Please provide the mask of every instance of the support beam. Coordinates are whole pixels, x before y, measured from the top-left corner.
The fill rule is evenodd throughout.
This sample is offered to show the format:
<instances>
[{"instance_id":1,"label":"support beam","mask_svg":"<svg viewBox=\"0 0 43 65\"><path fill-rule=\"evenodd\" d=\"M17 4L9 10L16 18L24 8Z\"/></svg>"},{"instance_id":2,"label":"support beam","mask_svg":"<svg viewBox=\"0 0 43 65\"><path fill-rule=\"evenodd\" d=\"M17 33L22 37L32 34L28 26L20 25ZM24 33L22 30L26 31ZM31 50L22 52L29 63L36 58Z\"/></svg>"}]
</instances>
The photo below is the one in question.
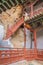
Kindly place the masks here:
<instances>
[{"instance_id":1,"label":"support beam","mask_svg":"<svg viewBox=\"0 0 43 65\"><path fill-rule=\"evenodd\" d=\"M11 1L13 0L9 0L13 7L15 4Z\"/></svg>"},{"instance_id":2,"label":"support beam","mask_svg":"<svg viewBox=\"0 0 43 65\"><path fill-rule=\"evenodd\" d=\"M26 31L25 22L24 25L24 48L26 48Z\"/></svg>"},{"instance_id":3,"label":"support beam","mask_svg":"<svg viewBox=\"0 0 43 65\"><path fill-rule=\"evenodd\" d=\"M8 8L2 3L1 5L6 9Z\"/></svg>"},{"instance_id":4,"label":"support beam","mask_svg":"<svg viewBox=\"0 0 43 65\"><path fill-rule=\"evenodd\" d=\"M10 4L6 1L4 0L2 0L3 3L1 4L6 3L9 8L11 8Z\"/></svg>"},{"instance_id":5,"label":"support beam","mask_svg":"<svg viewBox=\"0 0 43 65\"><path fill-rule=\"evenodd\" d=\"M19 1L17 0L14 1L18 4L19 4Z\"/></svg>"},{"instance_id":6,"label":"support beam","mask_svg":"<svg viewBox=\"0 0 43 65\"><path fill-rule=\"evenodd\" d=\"M30 49L32 49L32 32L30 32L31 40Z\"/></svg>"},{"instance_id":7,"label":"support beam","mask_svg":"<svg viewBox=\"0 0 43 65\"><path fill-rule=\"evenodd\" d=\"M34 30L33 34L34 32L34 46L36 50L37 48L36 40L37 42L36 37L36 31Z\"/></svg>"},{"instance_id":8,"label":"support beam","mask_svg":"<svg viewBox=\"0 0 43 65\"><path fill-rule=\"evenodd\" d=\"M31 19L33 16L33 4L31 2Z\"/></svg>"},{"instance_id":9,"label":"support beam","mask_svg":"<svg viewBox=\"0 0 43 65\"><path fill-rule=\"evenodd\" d=\"M3 10L4 9L0 8L1 12L3 12Z\"/></svg>"},{"instance_id":10,"label":"support beam","mask_svg":"<svg viewBox=\"0 0 43 65\"><path fill-rule=\"evenodd\" d=\"M5 2L10 9L11 7L7 1L5 1Z\"/></svg>"},{"instance_id":11,"label":"support beam","mask_svg":"<svg viewBox=\"0 0 43 65\"><path fill-rule=\"evenodd\" d=\"M32 27L29 25L25 23L24 27L25 25L25 27L33 32Z\"/></svg>"},{"instance_id":12,"label":"support beam","mask_svg":"<svg viewBox=\"0 0 43 65\"><path fill-rule=\"evenodd\" d=\"M36 1L32 3L33 6L36 5L34 4L40 0L34 0ZM30 7L31 7L31 3L27 6Z\"/></svg>"}]
</instances>

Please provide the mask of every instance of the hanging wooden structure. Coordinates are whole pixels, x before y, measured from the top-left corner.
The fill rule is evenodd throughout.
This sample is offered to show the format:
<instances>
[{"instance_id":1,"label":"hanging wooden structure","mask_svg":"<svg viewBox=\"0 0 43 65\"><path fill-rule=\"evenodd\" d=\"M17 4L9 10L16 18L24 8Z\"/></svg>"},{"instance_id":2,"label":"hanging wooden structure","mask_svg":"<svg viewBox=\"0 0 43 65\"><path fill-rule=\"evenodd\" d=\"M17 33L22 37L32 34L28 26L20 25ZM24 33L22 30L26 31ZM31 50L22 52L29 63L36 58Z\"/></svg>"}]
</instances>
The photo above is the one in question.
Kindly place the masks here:
<instances>
[{"instance_id":1,"label":"hanging wooden structure","mask_svg":"<svg viewBox=\"0 0 43 65\"><path fill-rule=\"evenodd\" d=\"M43 14L40 15L34 18L32 18L34 14L35 15L35 14L39 14L39 12L36 13L36 12L35 13L33 12L33 8L32 7L33 7L33 4L31 4L32 6L30 6L31 7L31 11L30 14L32 15L30 16L30 20L27 21L25 21L25 24L23 20L24 20L24 18L22 18L22 20L19 21L19 22L17 23L17 25L14 26L10 30L9 29L7 34L8 37L7 38L10 37L19 27L21 25L21 23L24 23L24 31L25 33L24 33L24 41L25 43L24 43L24 48L21 49L19 48L19 49L18 48L8 48L8 47L2 47L0 46L0 48L1 50L0 50L0 65L4 64L3 65L7 65L17 61L16 62L21 60L28 60L29 62L30 60L40 60L43 61L43 49L42 50L39 50L37 49L37 43L36 43L36 29L38 25L37 25L37 21L39 20L39 16L41 21L43 20ZM34 49L26 49L26 35L25 34L26 34L25 27L30 30L32 32L34 33ZM36 22L36 24L37 26L35 26L35 29L33 24L35 24L35 22ZM43 8L41 8L40 12L42 11L43 12ZM11 31L11 33L9 34L8 33ZM43 26L42 22L41 25ZM34 21L36 21L34 22ZM17 25L19 25L17 26ZM38 10L37 10L38 11ZM40 21L39 21L40 22ZM3 49L3 50L2 50Z\"/></svg>"}]
</instances>

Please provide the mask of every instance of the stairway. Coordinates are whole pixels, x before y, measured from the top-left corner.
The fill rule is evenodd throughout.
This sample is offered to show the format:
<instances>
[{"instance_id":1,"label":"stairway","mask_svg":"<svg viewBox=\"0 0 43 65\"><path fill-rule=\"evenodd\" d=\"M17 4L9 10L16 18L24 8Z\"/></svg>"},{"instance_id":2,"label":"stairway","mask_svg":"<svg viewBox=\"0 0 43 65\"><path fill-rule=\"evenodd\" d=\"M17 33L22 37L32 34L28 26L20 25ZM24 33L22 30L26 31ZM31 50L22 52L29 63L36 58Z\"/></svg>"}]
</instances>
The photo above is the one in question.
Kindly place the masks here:
<instances>
[{"instance_id":1,"label":"stairway","mask_svg":"<svg viewBox=\"0 0 43 65\"><path fill-rule=\"evenodd\" d=\"M24 60L30 61L28 60L37 60L35 59L43 61L43 53L42 55L43 50L42 50L39 52L37 53L39 54L35 53L35 52L34 48L33 50L31 49L32 50L24 49L19 49L21 48L18 49L14 48L16 49L12 48L13 49L9 48L9 50L0 50L0 65L6 65L16 62ZM37 54L37 58L36 59L36 54ZM42 56L42 57L41 58L41 56Z\"/></svg>"},{"instance_id":2,"label":"stairway","mask_svg":"<svg viewBox=\"0 0 43 65\"><path fill-rule=\"evenodd\" d=\"M24 23L24 18L22 17L19 21L10 28L9 27L6 34L6 38L4 39L7 39L17 31L20 26Z\"/></svg>"}]
</instances>

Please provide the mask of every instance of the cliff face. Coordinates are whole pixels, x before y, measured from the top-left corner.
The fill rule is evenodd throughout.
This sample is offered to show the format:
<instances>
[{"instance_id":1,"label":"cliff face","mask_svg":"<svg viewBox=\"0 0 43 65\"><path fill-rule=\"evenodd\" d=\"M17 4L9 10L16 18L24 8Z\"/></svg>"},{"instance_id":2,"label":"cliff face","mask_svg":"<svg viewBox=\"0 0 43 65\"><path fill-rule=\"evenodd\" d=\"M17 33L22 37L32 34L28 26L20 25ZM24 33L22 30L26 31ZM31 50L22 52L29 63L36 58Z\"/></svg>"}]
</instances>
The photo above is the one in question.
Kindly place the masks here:
<instances>
[{"instance_id":1,"label":"cliff face","mask_svg":"<svg viewBox=\"0 0 43 65\"><path fill-rule=\"evenodd\" d=\"M22 28L19 28L17 32L12 36L11 42L13 43L15 49L16 48L23 48L24 46L24 33Z\"/></svg>"},{"instance_id":2,"label":"cliff face","mask_svg":"<svg viewBox=\"0 0 43 65\"><path fill-rule=\"evenodd\" d=\"M6 36L7 28L12 26L12 25L16 24L22 15L23 8L22 5L17 5L17 6L11 8L11 9L6 11L6 12L2 12L2 14L0 14L0 25L3 25L5 29L5 36ZM12 39L11 39L12 41L11 42L12 42L12 44L14 44L15 47L17 47L16 45L18 45L18 47L23 44L21 44L24 40L23 40L23 32L21 28L17 32L16 34L14 34L14 36L12 37ZM20 44L20 45L19 44Z\"/></svg>"},{"instance_id":3,"label":"cliff face","mask_svg":"<svg viewBox=\"0 0 43 65\"><path fill-rule=\"evenodd\" d=\"M10 27L11 26L17 22L20 17L22 13L22 6L20 5L16 5L18 6L13 7L9 10L5 11L7 12L2 12L2 14L0 14L0 19L2 23L5 27L5 31L6 31L8 26Z\"/></svg>"}]
</instances>

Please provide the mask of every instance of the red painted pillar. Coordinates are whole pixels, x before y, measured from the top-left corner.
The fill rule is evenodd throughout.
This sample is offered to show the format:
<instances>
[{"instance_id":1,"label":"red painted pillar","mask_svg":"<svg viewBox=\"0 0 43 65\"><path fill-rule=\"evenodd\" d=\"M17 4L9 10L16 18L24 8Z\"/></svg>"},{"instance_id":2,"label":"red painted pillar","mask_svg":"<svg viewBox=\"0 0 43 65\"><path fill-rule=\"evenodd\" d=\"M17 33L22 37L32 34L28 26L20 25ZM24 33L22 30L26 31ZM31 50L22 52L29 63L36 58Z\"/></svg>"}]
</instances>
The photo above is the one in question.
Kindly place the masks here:
<instances>
[{"instance_id":1,"label":"red painted pillar","mask_svg":"<svg viewBox=\"0 0 43 65\"><path fill-rule=\"evenodd\" d=\"M37 59L37 44L36 35L36 31L34 29L34 55L35 57L33 58Z\"/></svg>"},{"instance_id":2,"label":"red painted pillar","mask_svg":"<svg viewBox=\"0 0 43 65\"><path fill-rule=\"evenodd\" d=\"M31 16L30 16L32 19L33 15L33 3L31 3Z\"/></svg>"},{"instance_id":3,"label":"red painted pillar","mask_svg":"<svg viewBox=\"0 0 43 65\"><path fill-rule=\"evenodd\" d=\"M25 56L27 56L26 49L26 31L25 22L24 24L24 59L26 59Z\"/></svg>"},{"instance_id":4,"label":"red painted pillar","mask_svg":"<svg viewBox=\"0 0 43 65\"><path fill-rule=\"evenodd\" d=\"M37 49L36 38L36 31L34 29L34 45L35 49Z\"/></svg>"},{"instance_id":5,"label":"red painted pillar","mask_svg":"<svg viewBox=\"0 0 43 65\"><path fill-rule=\"evenodd\" d=\"M24 25L24 48L26 48L26 31L25 22Z\"/></svg>"}]
</instances>

